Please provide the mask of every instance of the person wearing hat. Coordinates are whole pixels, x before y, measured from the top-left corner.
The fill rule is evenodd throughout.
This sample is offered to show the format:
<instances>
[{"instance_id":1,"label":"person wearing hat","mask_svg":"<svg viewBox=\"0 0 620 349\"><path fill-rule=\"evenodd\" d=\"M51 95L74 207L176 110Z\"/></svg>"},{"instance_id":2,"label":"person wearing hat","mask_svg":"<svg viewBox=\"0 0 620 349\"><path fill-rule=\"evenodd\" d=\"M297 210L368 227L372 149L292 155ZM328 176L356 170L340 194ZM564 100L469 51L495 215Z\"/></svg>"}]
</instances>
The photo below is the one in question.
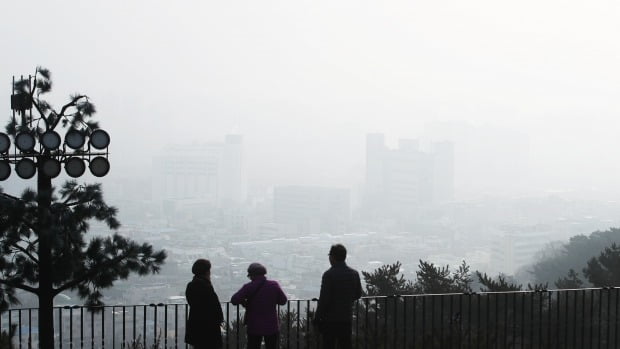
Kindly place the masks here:
<instances>
[{"instance_id":1,"label":"person wearing hat","mask_svg":"<svg viewBox=\"0 0 620 349\"><path fill-rule=\"evenodd\" d=\"M266 279L267 270L261 263L251 263L248 268L248 277L251 281L245 285L231 297L231 302L234 306L240 304L246 308L244 322L247 325L248 349L259 349L264 338L266 349L276 349L278 345L279 335L279 326L277 310L277 305L282 305L286 304L287 298L277 281Z\"/></svg>"},{"instance_id":2,"label":"person wearing hat","mask_svg":"<svg viewBox=\"0 0 620 349\"><path fill-rule=\"evenodd\" d=\"M190 308L189 315L186 325L185 342L192 345L196 349L218 349L222 347L222 337L220 327L223 321L223 314L220 302L215 292L210 280L210 274L211 264L209 260L203 259L197 259L192 267L193 279L188 283L185 294L188 303Z\"/></svg>"}]
</instances>

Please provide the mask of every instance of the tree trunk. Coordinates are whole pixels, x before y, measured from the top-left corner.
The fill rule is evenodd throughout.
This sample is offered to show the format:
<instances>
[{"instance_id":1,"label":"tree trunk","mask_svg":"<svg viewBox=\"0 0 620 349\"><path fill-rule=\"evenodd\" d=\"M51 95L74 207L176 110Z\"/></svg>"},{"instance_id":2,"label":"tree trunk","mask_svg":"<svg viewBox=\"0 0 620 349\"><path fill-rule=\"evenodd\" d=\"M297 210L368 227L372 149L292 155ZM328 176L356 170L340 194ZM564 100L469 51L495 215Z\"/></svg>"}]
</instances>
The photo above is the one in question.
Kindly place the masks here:
<instances>
[{"instance_id":1,"label":"tree trunk","mask_svg":"<svg viewBox=\"0 0 620 349\"><path fill-rule=\"evenodd\" d=\"M44 349L54 349L54 343L53 304L54 293L53 295L52 271L52 261L50 227L51 221L50 216L51 194L51 178L45 176L42 170L42 159L39 159L39 167L37 175L37 183L39 218L38 234L39 236L38 254L39 260L39 285L38 294L39 302L38 317L39 325L39 348Z\"/></svg>"},{"instance_id":2,"label":"tree trunk","mask_svg":"<svg viewBox=\"0 0 620 349\"><path fill-rule=\"evenodd\" d=\"M39 320L39 349L54 349L54 336L53 313L53 296L51 292L45 292L41 291L39 295L38 322Z\"/></svg>"}]
</instances>

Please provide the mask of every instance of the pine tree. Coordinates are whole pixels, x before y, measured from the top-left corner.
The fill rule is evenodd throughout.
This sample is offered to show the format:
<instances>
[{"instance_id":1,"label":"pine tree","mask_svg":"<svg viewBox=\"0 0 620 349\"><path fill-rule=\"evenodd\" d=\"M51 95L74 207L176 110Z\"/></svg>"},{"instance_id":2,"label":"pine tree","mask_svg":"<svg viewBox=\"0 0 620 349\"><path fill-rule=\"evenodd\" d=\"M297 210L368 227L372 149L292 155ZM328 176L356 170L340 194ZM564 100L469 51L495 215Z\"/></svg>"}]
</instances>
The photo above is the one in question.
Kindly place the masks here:
<instances>
[{"instance_id":1,"label":"pine tree","mask_svg":"<svg viewBox=\"0 0 620 349\"><path fill-rule=\"evenodd\" d=\"M0 307L6 309L8 305L19 303L14 290L19 289L35 294L38 299L39 342L40 348L53 348L54 333L53 322L53 298L63 291L75 290L88 306L102 305L102 290L111 287L118 279L127 279L132 272L141 275L158 272L166 257L164 250L155 251L150 244L139 244L116 233L106 237L86 238L92 219L103 222L114 232L120 225L116 218L117 209L107 205L103 199L103 193L100 184L81 185L74 181L68 181L57 191L52 187L51 178L37 170L37 190L28 189L19 197L0 192ZM14 137L19 132L29 132L39 138L45 131L63 128L88 134L99 126L90 120L96 109L85 94L72 96L69 102L56 111L39 96L50 91L52 84L48 69L37 68L31 88L30 79L17 81L14 86L19 96L31 103L38 115L34 117L22 110L19 118L12 119L6 127L7 133ZM49 150L34 154L40 165L46 157L55 156Z\"/></svg>"},{"instance_id":2,"label":"pine tree","mask_svg":"<svg viewBox=\"0 0 620 349\"><path fill-rule=\"evenodd\" d=\"M587 262L587 266L583 270L584 275L593 286L597 287L616 286L620 286L620 245L614 243L610 246L605 248L598 257L592 258Z\"/></svg>"},{"instance_id":3,"label":"pine tree","mask_svg":"<svg viewBox=\"0 0 620 349\"><path fill-rule=\"evenodd\" d=\"M505 275L501 274L500 273L496 279L494 279L485 273L484 274L478 271L475 272L480 284L482 285L481 290L483 292L496 292L517 291L522 290L522 285L509 281Z\"/></svg>"},{"instance_id":4,"label":"pine tree","mask_svg":"<svg viewBox=\"0 0 620 349\"><path fill-rule=\"evenodd\" d=\"M571 268L567 276L560 278L555 282L555 286L559 289L577 289L583 287L583 281L579 277L578 273L573 269Z\"/></svg>"},{"instance_id":5,"label":"pine tree","mask_svg":"<svg viewBox=\"0 0 620 349\"><path fill-rule=\"evenodd\" d=\"M470 292L472 280L470 273L470 267L463 261L459 268L453 272L450 271L450 268L447 264L445 267L437 266L433 263L419 260L419 268L416 272L417 279L414 286L416 293L425 294L436 294L462 292Z\"/></svg>"},{"instance_id":6,"label":"pine tree","mask_svg":"<svg viewBox=\"0 0 620 349\"><path fill-rule=\"evenodd\" d=\"M399 272L402 265L398 260L396 263L389 265L383 265L371 272L361 271L366 285L365 296L375 296L394 295L411 294L413 291L413 284L404 278L404 276Z\"/></svg>"}]
</instances>

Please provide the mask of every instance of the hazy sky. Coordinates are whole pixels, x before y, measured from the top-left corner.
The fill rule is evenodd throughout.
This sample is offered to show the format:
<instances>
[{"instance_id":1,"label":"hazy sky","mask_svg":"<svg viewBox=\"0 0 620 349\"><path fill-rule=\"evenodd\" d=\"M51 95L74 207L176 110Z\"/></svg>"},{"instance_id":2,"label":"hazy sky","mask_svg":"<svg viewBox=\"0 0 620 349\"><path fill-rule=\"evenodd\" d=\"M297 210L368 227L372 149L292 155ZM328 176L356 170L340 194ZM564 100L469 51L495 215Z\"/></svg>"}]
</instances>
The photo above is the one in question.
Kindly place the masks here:
<instances>
[{"instance_id":1,"label":"hazy sky","mask_svg":"<svg viewBox=\"0 0 620 349\"><path fill-rule=\"evenodd\" d=\"M620 6L616 0L571 0L365 1L124 1L1 1L0 6L0 87L0 100L8 118L11 75L32 73L38 64L51 69L55 85L50 99L58 106L74 91L89 94L98 108L97 117L112 136L112 176L127 175L133 168L148 168L152 154L168 142L220 141L225 133L242 133L246 139L250 180L257 183L294 183L339 185L363 180L364 138L367 132L385 132L389 138L427 136L425 124L449 121L467 121L476 128L504 130L506 135L519 134L529 143L526 172L539 189L620 189L620 66ZM510 185L515 176L490 175L479 181ZM489 138L490 158L502 156L504 148L492 145L502 137Z\"/></svg>"}]
</instances>

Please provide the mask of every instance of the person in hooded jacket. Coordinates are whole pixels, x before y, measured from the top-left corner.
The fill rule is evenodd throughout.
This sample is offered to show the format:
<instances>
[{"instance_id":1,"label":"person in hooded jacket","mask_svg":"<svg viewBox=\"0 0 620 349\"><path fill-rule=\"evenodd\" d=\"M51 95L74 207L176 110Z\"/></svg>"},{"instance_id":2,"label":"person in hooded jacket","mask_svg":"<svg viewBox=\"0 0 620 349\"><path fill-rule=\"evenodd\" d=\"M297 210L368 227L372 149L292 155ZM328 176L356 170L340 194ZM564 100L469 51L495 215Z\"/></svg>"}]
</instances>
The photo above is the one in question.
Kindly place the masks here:
<instances>
[{"instance_id":1,"label":"person in hooded jacket","mask_svg":"<svg viewBox=\"0 0 620 349\"><path fill-rule=\"evenodd\" d=\"M209 260L203 259L198 259L192 266L193 279L188 283L185 294L189 307L189 316L186 325L185 342L191 345L196 349L218 349L222 347L222 336L220 327L224 319L220 302L210 280L210 276L211 264Z\"/></svg>"},{"instance_id":2,"label":"person in hooded jacket","mask_svg":"<svg viewBox=\"0 0 620 349\"><path fill-rule=\"evenodd\" d=\"M277 305L283 305L287 303L287 298L277 282L266 278L267 271L265 267L259 263L252 263L248 268L248 276L251 280L232 296L231 303L234 305L242 304L246 309L245 318L245 324L247 325L248 349L259 349L264 338L266 349L276 349L278 345L279 335L279 321L277 311Z\"/></svg>"}]
</instances>

